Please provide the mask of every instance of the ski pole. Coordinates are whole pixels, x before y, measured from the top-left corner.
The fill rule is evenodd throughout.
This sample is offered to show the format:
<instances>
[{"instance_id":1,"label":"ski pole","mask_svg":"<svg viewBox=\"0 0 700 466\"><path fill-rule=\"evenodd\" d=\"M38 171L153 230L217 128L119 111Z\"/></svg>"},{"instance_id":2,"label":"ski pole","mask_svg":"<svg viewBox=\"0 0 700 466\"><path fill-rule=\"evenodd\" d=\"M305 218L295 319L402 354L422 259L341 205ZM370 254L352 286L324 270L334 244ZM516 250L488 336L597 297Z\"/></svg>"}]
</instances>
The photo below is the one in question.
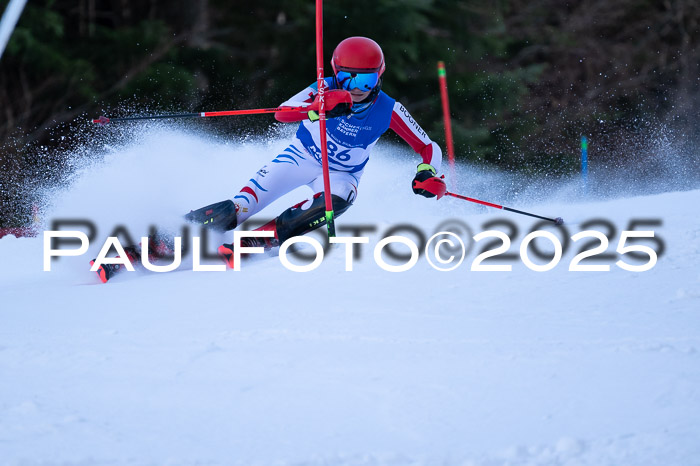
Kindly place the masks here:
<instances>
[{"instance_id":1,"label":"ski pole","mask_svg":"<svg viewBox=\"0 0 700 466\"><path fill-rule=\"evenodd\" d=\"M190 113L168 114L159 115L139 116L108 118L102 115L97 119L93 119L92 122L97 124L104 125L111 122L117 122L141 120L180 118L200 118L226 116L248 115L255 114L266 114L280 112L306 112L310 109L306 107L278 107L274 108L247 109L243 110L219 111Z\"/></svg>"},{"instance_id":2,"label":"ski pole","mask_svg":"<svg viewBox=\"0 0 700 466\"><path fill-rule=\"evenodd\" d=\"M418 189L423 190L435 195L439 201L439 199L446 195L471 202L520 214L542 219L553 222L556 225L563 225L564 221L561 217L553 218L546 217L500 205L453 193L447 191L444 181L444 174L440 178L433 176L423 181L413 180L413 186L414 190Z\"/></svg>"},{"instance_id":3,"label":"ski pole","mask_svg":"<svg viewBox=\"0 0 700 466\"><path fill-rule=\"evenodd\" d=\"M456 198L483 205L508 211L541 219L553 222L556 225L564 225L564 220L560 217L550 218L527 212L518 210L500 205L472 198L449 192L445 192L445 194Z\"/></svg>"}]
</instances>

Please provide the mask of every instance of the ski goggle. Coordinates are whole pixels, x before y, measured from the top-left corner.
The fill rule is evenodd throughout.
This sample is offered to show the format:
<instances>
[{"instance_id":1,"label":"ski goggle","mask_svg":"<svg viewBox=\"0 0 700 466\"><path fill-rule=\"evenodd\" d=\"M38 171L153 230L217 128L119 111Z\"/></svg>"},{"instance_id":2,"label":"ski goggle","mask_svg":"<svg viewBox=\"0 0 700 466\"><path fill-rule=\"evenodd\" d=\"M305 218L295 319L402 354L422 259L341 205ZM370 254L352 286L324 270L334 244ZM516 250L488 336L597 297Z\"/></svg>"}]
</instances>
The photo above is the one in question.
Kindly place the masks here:
<instances>
[{"instance_id":1,"label":"ski goggle","mask_svg":"<svg viewBox=\"0 0 700 466\"><path fill-rule=\"evenodd\" d=\"M340 87L345 90L349 91L353 89L357 88L363 91L370 91L376 86L379 80L379 76L377 72L371 73L358 73L342 71L337 71L336 78Z\"/></svg>"}]
</instances>

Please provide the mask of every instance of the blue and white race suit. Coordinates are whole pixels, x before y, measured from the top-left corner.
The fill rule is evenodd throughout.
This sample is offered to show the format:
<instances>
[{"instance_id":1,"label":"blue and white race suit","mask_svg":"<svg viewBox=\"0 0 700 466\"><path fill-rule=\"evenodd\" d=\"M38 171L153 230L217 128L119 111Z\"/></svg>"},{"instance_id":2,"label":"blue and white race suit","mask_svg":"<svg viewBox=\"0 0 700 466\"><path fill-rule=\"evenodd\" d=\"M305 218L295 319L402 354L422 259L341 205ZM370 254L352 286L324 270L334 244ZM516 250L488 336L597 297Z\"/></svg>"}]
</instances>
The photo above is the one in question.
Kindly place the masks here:
<instances>
[{"instance_id":1,"label":"blue and white race suit","mask_svg":"<svg viewBox=\"0 0 700 466\"><path fill-rule=\"evenodd\" d=\"M390 128L402 137L422 158L423 163L427 163L440 170L442 153L438 145L432 141L404 107L381 90L371 103L362 105L353 104L353 114L326 120L327 146L331 192L351 203L355 200L363 171L369 160L371 151L381 136ZM305 118L300 123L295 136L289 145L256 173L233 199L236 206L238 225L283 195L300 186L308 185L314 194L323 191L323 176L320 143L320 123ZM317 95L317 85L313 84L287 101L281 106L309 106ZM324 78L328 89L335 89L334 78Z\"/></svg>"}]
</instances>

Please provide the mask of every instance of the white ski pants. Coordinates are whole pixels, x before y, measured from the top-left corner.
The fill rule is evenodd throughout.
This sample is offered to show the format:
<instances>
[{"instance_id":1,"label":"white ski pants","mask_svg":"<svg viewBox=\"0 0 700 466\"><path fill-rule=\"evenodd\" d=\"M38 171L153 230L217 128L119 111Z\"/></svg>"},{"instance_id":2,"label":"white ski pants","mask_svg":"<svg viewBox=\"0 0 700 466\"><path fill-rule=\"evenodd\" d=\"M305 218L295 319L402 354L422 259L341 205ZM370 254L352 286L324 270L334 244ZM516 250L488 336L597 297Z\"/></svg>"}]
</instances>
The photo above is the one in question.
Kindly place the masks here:
<instances>
[{"instance_id":1,"label":"white ski pants","mask_svg":"<svg viewBox=\"0 0 700 466\"><path fill-rule=\"evenodd\" d=\"M298 139L294 138L291 144L277 155L272 161L262 167L246 184L236 196L232 199L236 207L237 216L239 225L277 199L295 189L304 185L309 186L312 191L312 195L324 191L322 165L310 154L306 150ZM354 202L362 172L352 173L330 170L330 177L331 193L341 197L350 203Z\"/></svg>"}]
</instances>

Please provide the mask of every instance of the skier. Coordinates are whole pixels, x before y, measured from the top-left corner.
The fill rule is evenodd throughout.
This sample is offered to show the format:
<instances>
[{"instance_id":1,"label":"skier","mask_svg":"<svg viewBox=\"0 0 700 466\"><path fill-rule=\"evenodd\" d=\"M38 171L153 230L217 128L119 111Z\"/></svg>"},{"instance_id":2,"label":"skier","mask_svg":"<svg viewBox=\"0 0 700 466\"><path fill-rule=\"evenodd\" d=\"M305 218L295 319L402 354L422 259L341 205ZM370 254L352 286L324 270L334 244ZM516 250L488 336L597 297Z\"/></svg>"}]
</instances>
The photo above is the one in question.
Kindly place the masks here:
<instances>
[{"instance_id":1,"label":"skier","mask_svg":"<svg viewBox=\"0 0 700 466\"><path fill-rule=\"evenodd\" d=\"M446 188L444 182L437 175L441 167L442 150L428 136L404 107L381 90L385 64L383 52L377 42L365 37L350 37L340 42L333 53L331 63L334 75L324 79L328 163L333 210L336 216L345 212L356 199L361 178L372 149L378 140L388 129L392 129L422 157L412 184L414 193L429 198L444 195ZM311 198L294 205L257 230L274 232L273 238L243 237L242 246L262 246L269 249L279 245L289 238L307 233L326 224L322 161L320 145L319 102L317 84L314 83L281 105L294 107L303 106L308 107L308 113L278 112L274 115L280 122L299 122L298 129L290 144L269 163L263 166L234 197L201 208L184 215L187 221L221 232L232 230L281 196L300 186L309 186L314 194ZM229 267L233 268L233 244L224 244L217 250ZM155 241L151 239L149 249L155 256L169 249L162 239ZM134 248L126 251L130 261L139 261L140 253ZM111 272L106 264L99 273L102 280L106 282Z\"/></svg>"},{"instance_id":2,"label":"skier","mask_svg":"<svg viewBox=\"0 0 700 466\"><path fill-rule=\"evenodd\" d=\"M373 147L384 132L391 128L410 145L422 158L413 181L413 192L426 197L441 196L445 191L444 181L436 176L440 169L442 152L402 105L381 91L385 62L382 50L376 42L366 37L350 37L340 42L333 53L331 63L334 75L324 79L326 114L327 148L333 209L336 216L340 215L350 207L357 197L359 183ZM291 207L267 224L257 230L273 231L274 238L242 238L245 246L276 247L290 237L304 234L326 224L318 113L318 91L316 82L281 105L284 106L309 106L309 113L277 112L274 117L280 122L300 122L296 135L288 146L269 163L262 167L233 198L194 211L186 216L191 222L203 224L207 222L215 228L231 230L281 196L302 185L308 185L313 192L313 197ZM233 267L233 245L225 244L219 248L219 254Z\"/></svg>"}]
</instances>

